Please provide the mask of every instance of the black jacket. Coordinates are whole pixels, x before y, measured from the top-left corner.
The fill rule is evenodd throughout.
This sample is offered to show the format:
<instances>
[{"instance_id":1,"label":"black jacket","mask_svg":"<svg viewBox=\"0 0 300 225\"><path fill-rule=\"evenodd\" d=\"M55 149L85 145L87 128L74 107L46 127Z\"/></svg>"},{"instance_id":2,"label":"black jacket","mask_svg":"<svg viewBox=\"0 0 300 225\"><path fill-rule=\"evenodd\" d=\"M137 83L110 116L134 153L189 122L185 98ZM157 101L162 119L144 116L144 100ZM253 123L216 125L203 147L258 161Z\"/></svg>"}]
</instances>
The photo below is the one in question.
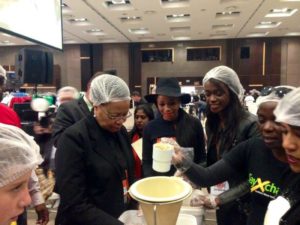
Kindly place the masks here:
<instances>
[{"instance_id":1,"label":"black jacket","mask_svg":"<svg viewBox=\"0 0 300 225\"><path fill-rule=\"evenodd\" d=\"M88 108L88 107L83 98L82 98L75 100L61 104L58 108L55 119L52 129L53 130L52 134L53 142L54 140L54 145L57 146L58 140L60 136L64 131L64 130L80 120L91 114L91 113Z\"/></svg>"},{"instance_id":2,"label":"black jacket","mask_svg":"<svg viewBox=\"0 0 300 225\"><path fill-rule=\"evenodd\" d=\"M134 164L134 160L130 144L125 127L123 127L120 132L111 133L100 127L93 116L88 116L67 129L62 135L58 143L58 150L56 154L56 188L61 198L56 220L56 224L67 225L118 225L122 223L117 219L120 215L128 207L124 203L122 180L125 173L123 168L116 159L110 140L116 142L123 154L123 158L127 166L129 180L129 184L133 183Z\"/></svg>"}]
</instances>

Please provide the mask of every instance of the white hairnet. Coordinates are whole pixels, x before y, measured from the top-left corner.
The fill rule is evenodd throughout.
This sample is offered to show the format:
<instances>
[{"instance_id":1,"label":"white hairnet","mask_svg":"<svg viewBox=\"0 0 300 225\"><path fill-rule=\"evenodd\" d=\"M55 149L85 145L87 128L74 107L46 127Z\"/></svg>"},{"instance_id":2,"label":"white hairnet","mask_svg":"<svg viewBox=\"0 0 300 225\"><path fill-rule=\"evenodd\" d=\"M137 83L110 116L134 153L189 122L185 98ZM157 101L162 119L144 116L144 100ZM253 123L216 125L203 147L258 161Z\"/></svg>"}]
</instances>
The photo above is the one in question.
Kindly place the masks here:
<instances>
[{"instance_id":1,"label":"white hairnet","mask_svg":"<svg viewBox=\"0 0 300 225\"><path fill-rule=\"evenodd\" d=\"M0 123L0 184L0 188L14 181L33 169L39 164L43 161L41 156L39 152L39 146L35 142L32 137L25 133L24 131L17 127Z\"/></svg>"},{"instance_id":2,"label":"white hairnet","mask_svg":"<svg viewBox=\"0 0 300 225\"><path fill-rule=\"evenodd\" d=\"M244 89L240 82L239 78L235 71L230 68L226 66L218 66L208 71L203 79L203 85L212 78L222 82L223 83L231 90L237 95L241 102L243 99L244 93Z\"/></svg>"},{"instance_id":3,"label":"white hairnet","mask_svg":"<svg viewBox=\"0 0 300 225\"><path fill-rule=\"evenodd\" d=\"M4 77L5 81L7 79L6 75L6 71L0 64L0 76Z\"/></svg>"},{"instance_id":4,"label":"white hairnet","mask_svg":"<svg viewBox=\"0 0 300 225\"><path fill-rule=\"evenodd\" d=\"M91 82L90 95L91 100L93 103L93 105L99 105L104 103L122 101L131 99L129 89L126 83L120 78L116 76L107 74L103 74L93 79L92 84Z\"/></svg>"},{"instance_id":5,"label":"white hairnet","mask_svg":"<svg viewBox=\"0 0 300 225\"><path fill-rule=\"evenodd\" d=\"M294 126L300 126L300 87L298 87L284 96L282 100L279 102L275 110L274 109L274 114L276 117L276 121L279 122L285 123Z\"/></svg>"}]
</instances>

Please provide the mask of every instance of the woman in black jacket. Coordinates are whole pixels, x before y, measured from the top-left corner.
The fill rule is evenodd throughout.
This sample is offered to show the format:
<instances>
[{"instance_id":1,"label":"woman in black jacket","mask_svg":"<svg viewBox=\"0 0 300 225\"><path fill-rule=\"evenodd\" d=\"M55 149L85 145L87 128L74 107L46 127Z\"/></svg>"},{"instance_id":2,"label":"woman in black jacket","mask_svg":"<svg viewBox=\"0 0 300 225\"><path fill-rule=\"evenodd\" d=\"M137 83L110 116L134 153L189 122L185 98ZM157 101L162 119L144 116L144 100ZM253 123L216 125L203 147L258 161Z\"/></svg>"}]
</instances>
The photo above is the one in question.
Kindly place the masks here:
<instances>
[{"instance_id":1,"label":"woman in black jacket","mask_svg":"<svg viewBox=\"0 0 300 225\"><path fill-rule=\"evenodd\" d=\"M207 111L206 113L207 119L205 127L208 141L207 142L207 165L209 166L221 159L236 145L252 137L261 135L257 127L257 117L244 109L241 103L243 96L244 90L235 71L228 67L224 66L219 66L210 70L205 76L203 80L203 84L206 97L207 107ZM244 225L246 222L246 216L243 210L245 204L247 206L247 198L242 201L235 201L221 206L217 211L217 219L218 225ZM239 177L229 178L228 181L223 183L224 191L236 186L248 178L241 176ZM210 190L212 194L218 194L214 191L220 188L212 186Z\"/></svg>"},{"instance_id":2,"label":"woman in black jacket","mask_svg":"<svg viewBox=\"0 0 300 225\"><path fill-rule=\"evenodd\" d=\"M180 106L182 104L186 104L190 102L191 98L189 94L182 94L179 84L176 78L159 78L156 89L156 94L151 94L144 97L150 103L155 103L158 109L159 113L157 118L149 122L144 129L143 140L143 164L142 162L144 176L147 177L155 175L172 175L176 172L173 166L170 171L165 173L161 173L157 172L152 169L152 150L153 144L161 141L161 138L165 137L174 139L181 147L192 147L194 150L194 163L203 163L206 159L204 134L202 126L199 120L186 113Z\"/></svg>"},{"instance_id":3,"label":"woman in black jacket","mask_svg":"<svg viewBox=\"0 0 300 225\"><path fill-rule=\"evenodd\" d=\"M92 81L90 93L94 109L94 116L91 115L81 120L65 130L58 142L58 150L55 157L56 163L56 188L61 200L58 210L56 221L56 225L121 225L123 223L117 219L124 211L130 207L131 202L127 195L127 191L134 179L134 160L130 143L126 129L122 125L129 116L130 94L128 87L125 82L116 76L108 75L100 75Z\"/></svg>"}]
</instances>

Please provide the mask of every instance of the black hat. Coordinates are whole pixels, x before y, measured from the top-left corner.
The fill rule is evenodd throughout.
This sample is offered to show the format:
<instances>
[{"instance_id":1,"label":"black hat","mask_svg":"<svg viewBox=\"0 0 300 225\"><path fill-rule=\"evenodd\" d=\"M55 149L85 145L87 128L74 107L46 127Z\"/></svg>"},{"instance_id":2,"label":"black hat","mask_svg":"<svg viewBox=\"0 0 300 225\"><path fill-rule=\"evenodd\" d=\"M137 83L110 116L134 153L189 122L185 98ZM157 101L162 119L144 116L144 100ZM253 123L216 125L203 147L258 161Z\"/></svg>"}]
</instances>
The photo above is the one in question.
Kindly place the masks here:
<instances>
[{"instance_id":1,"label":"black hat","mask_svg":"<svg viewBox=\"0 0 300 225\"><path fill-rule=\"evenodd\" d=\"M184 104L186 104L190 102L191 101L191 97L190 94L184 94L181 93L181 89L179 85L178 80L175 78L160 78L157 83L156 90L156 94L150 94L145 96L145 99L150 103L155 103L156 98L159 94L160 95L171 97L178 97L181 99L181 103Z\"/></svg>"}]
</instances>

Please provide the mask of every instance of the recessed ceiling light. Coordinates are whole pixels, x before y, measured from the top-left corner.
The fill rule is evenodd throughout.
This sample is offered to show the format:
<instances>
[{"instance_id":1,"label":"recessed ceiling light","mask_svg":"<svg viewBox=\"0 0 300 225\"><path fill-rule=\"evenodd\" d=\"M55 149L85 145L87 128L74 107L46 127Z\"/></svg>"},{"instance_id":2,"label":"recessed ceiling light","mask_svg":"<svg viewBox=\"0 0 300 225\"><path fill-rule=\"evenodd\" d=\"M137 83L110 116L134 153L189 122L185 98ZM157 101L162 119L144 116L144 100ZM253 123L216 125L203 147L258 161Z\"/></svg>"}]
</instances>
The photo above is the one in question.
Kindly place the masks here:
<instances>
[{"instance_id":1,"label":"recessed ceiling light","mask_svg":"<svg viewBox=\"0 0 300 225\"><path fill-rule=\"evenodd\" d=\"M169 22L185 22L190 20L190 14L170 14L172 15L167 15L166 18Z\"/></svg>"},{"instance_id":2,"label":"recessed ceiling light","mask_svg":"<svg viewBox=\"0 0 300 225\"><path fill-rule=\"evenodd\" d=\"M142 20L141 17L137 16L125 16L127 17L122 17L119 19L123 22L137 22Z\"/></svg>"},{"instance_id":3,"label":"recessed ceiling light","mask_svg":"<svg viewBox=\"0 0 300 225\"><path fill-rule=\"evenodd\" d=\"M191 28L189 26L186 26L182 27L170 27L170 31L173 32L185 32L190 31Z\"/></svg>"},{"instance_id":4,"label":"recessed ceiling light","mask_svg":"<svg viewBox=\"0 0 300 225\"><path fill-rule=\"evenodd\" d=\"M148 29L149 28L131 28L133 29L129 29L129 33L130 32L134 34L146 34L150 33Z\"/></svg>"},{"instance_id":5,"label":"recessed ceiling light","mask_svg":"<svg viewBox=\"0 0 300 225\"><path fill-rule=\"evenodd\" d=\"M189 40L192 38L188 36L172 36L172 39L175 40L182 40L180 41L185 40Z\"/></svg>"},{"instance_id":6,"label":"recessed ceiling light","mask_svg":"<svg viewBox=\"0 0 300 225\"><path fill-rule=\"evenodd\" d=\"M278 27L281 23L282 22L275 22L267 21L264 21L260 22L257 26L256 24L255 28L261 28L259 29L263 28L261 29L268 28L274 28Z\"/></svg>"},{"instance_id":7,"label":"recessed ceiling light","mask_svg":"<svg viewBox=\"0 0 300 225\"><path fill-rule=\"evenodd\" d=\"M215 38L219 37L218 38L227 36L229 34L223 33L217 33L215 34L210 34L210 37L214 38L217 37Z\"/></svg>"},{"instance_id":8,"label":"recessed ceiling light","mask_svg":"<svg viewBox=\"0 0 300 225\"><path fill-rule=\"evenodd\" d=\"M114 4L126 4L126 1L124 0L112 0L110 1Z\"/></svg>"},{"instance_id":9,"label":"recessed ceiling light","mask_svg":"<svg viewBox=\"0 0 300 225\"><path fill-rule=\"evenodd\" d=\"M298 9L291 9L287 8L284 8L280 9L274 9L270 10L268 14L264 17L288 17L293 15Z\"/></svg>"},{"instance_id":10,"label":"recessed ceiling light","mask_svg":"<svg viewBox=\"0 0 300 225\"><path fill-rule=\"evenodd\" d=\"M233 29L234 25L232 24L221 24L217 25L212 25L212 29L214 30L221 31Z\"/></svg>"},{"instance_id":11,"label":"recessed ceiling light","mask_svg":"<svg viewBox=\"0 0 300 225\"><path fill-rule=\"evenodd\" d=\"M174 3L183 2L187 2L190 0L161 0L162 3Z\"/></svg>"},{"instance_id":12,"label":"recessed ceiling light","mask_svg":"<svg viewBox=\"0 0 300 225\"><path fill-rule=\"evenodd\" d=\"M167 8L173 8L188 7L189 5L189 0L161 0L162 7Z\"/></svg>"},{"instance_id":13,"label":"recessed ceiling light","mask_svg":"<svg viewBox=\"0 0 300 225\"><path fill-rule=\"evenodd\" d=\"M284 34L287 36L300 36L300 32L290 32L288 33Z\"/></svg>"},{"instance_id":14,"label":"recessed ceiling light","mask_svg":"<svg viewBox=\"0 0 300 225\"><path fill-rule=\"evenodd\" d=\"M217 12L216 14L216 18L219 19L234 19L238 17L239 17L240 13L239 11L225 11L221 12Z\"/></svg>"},{"instance_id":15,"label":"recessed ceiling light","mask_svg":"<svg viewBox=\"0 0 300 225\"><path fill-rule=\"evenodd\" d=\"M68 19L68 23L69 22L74 25L81 26L83 26L90 25L90 24L86 18L71 18L73 19Z\"/></svg>"},{"instance_id":16,"label":"recessed ceiling light","mask_svg":"<svg viewBox=\"0 0 300 225\"><path fill-rule=\"evenodd\" d=\"M76 18L68 20L73 23L81 22L85 22L88 20L85 18Z\"/></svg>"},{"instance_id":17,"label":"recessed ceiling light","mask_svg":"<svg viewBox=\"0 0 300 225\"><path fill-rule=\"evenodd\" d=\"M249 0L220 0L221 5L222 4L227 3L243 3L251 1Z\"/></svg>"},{"instance_id":18,"label":"recessed ceiling light","mask_svg":"<svg viewBox=\"0 0 300 225\"><path fill-rule=\"evenodd\" d=\"M130 1L128 0L111 0L109 1L105 1L105 5L108 7L112 7L116 6L117 7L119 6L130 5Z\"/></svg>"},{"instance_id":19,"label":"recessed ceiling light","mask_svg":"<svg viewBox=\"0 0 300 225\"><path fill-rule=\"evenodd\" d=\"M105 35L107 34L102 31L104 30L98 29L89 29L91 30L86 30L85 32L92 35Z\"/></svg>"},{"instance_id":20,"label":"recessed ceiling light","mask_svg":"<svg viewBox=\"0 0 300 225\"><path fill-rule=\"evenodd\" d=\"M261 37L265 36L269 34L269 32L259 32L255 33L251 33L245 36L250 37Z\"/></svg>"}]
</instances>

